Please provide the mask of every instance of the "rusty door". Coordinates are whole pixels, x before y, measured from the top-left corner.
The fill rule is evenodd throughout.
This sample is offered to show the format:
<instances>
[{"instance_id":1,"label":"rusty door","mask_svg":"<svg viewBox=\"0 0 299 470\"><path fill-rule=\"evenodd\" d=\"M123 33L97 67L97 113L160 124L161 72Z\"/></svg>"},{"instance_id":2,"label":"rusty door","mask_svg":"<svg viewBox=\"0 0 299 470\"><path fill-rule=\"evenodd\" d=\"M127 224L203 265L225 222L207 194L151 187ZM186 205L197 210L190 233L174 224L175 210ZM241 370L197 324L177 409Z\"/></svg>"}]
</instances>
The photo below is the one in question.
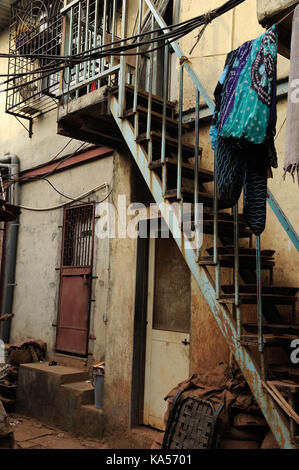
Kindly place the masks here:
<instances>
[{"instance_id":1,"label":"rusty door","mask_svg":"<svg viewBox=\"0 0 299 470\"><path fill-rule=\"evenodd\" d=\"M60 278L60 288L57 327L56 350L62 352L80 355L87 355L88 351L89 319L93 252L94 230L94 204L84 204L78 206L65 208L64 212Z\"/></svg>"}]
</instances>

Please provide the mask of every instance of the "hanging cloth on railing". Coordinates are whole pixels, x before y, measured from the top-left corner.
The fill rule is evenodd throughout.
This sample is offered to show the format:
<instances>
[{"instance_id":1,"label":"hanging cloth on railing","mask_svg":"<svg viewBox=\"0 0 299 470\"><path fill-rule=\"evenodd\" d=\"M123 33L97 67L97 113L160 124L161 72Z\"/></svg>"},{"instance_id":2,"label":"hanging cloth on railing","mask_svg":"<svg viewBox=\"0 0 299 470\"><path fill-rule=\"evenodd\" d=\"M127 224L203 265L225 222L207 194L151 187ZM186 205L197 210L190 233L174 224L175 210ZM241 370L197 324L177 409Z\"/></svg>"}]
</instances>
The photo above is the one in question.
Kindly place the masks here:
<instances>
[{"instance_id":1,"label":"hanging cloth on railing","mask_svg":"<svg viewBox=\"0 0 299 470\"><path fill-rule=\"evenodd\" d=\"M273 26L262 35L253 41L249 41L245 43L240 47L236 51L234 63L230 72L226 87L226 95L221 107L221 115L219 125L219 134L223 137L244 138L250 142L256 144L264 143L268 135L273 137L273 133L276 123L276 92L277 48L277 34L276 27Z\"/></svg>"},{"instance_id":2,"label":"hanging cloth on railing","mask_svg":"<svg viewBox=\"0 0 299 470\"><path fill-rule=\"evenodd\" d=\"M299 183L299 105L298 90L299 68L299 5L297 5L293 16L291 45L290 68L289 82L288 99L287 114L286 137L286 152L284 166L284 178L288 172L294 177L297 173L298 185Z\"/></svg>"},{"instance_id":3,"label":"hanging cloth on railing","mask_svg":"<svg viewBox=\"0 0 299 470\"><path fill-rule=\"evenodd\" d=\"M277 167L277 161L274 140L276 120L276 77L277 43L276 28L272 27L256 40L247 42L237 49L228 54L223 72L215 90L215 110L210 131L212 147L215 151L216 182L218 187L221 207L226 208L232 207L237 203L244 187L243 208L243 213L253 233L259 235L265 229L266 214L267 170L271 167Z\"/></svg>"}]
</instances>

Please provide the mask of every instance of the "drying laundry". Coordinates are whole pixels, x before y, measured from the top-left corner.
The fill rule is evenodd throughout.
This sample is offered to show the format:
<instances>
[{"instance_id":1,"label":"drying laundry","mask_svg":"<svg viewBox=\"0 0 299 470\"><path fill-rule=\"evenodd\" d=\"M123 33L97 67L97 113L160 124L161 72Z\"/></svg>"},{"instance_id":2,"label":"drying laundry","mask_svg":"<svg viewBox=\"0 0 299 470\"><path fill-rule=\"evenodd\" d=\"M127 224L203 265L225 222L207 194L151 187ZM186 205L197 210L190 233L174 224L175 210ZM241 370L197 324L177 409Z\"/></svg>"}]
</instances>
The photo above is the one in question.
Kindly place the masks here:
<instances>
[{"instance_id":1,"label":"drying laundry","mask_svg":"<svg viewBox=\"0 0 299 470\"><path fill-rule=\"evenodd\" d=\"M289 80L287 115L286 138L286 152L284 166L284 178L288 172L294 177L296 173L299 185L299 109L298 88L299 66L299 5L296 6L293 17L292 29L291 48L290 73Z\"/></svg>"},{"instance_id":2,"label":"drying laundry","mask_svg":"<svg viewBox=\"0 0 299 470\"><path fill-rule=\"evenodd\" d=\"M253 233L260 235L265 228L266 214L267 176L271 167L277 168L277 158L274 143L276 120L277 33L275 25L257 39L245 43L227 56L225 66L214 93L216 106L210 131L212 147L215 151L215 167L221 207L226 208L233 207L238 201L243 188L243 213Z\"/></svg>"}]
</instances>

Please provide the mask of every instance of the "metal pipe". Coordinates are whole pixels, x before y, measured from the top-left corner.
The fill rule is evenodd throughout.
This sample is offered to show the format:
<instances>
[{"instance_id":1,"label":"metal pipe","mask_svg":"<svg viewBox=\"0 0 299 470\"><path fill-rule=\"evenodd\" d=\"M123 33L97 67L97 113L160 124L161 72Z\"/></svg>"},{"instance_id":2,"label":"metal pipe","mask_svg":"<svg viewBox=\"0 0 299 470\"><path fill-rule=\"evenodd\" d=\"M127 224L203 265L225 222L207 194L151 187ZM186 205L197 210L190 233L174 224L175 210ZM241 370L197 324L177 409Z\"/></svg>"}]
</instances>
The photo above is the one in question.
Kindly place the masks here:
<instances>
[{"instance_id":1,"label":"metal pipe","mask_svg":"<svg viewBox=\"0 0 299 470\"><path fill-rule=\"evenodd\" d=\"M119 86L119 117L123 117L125 106L125 95L126 73L126 56L121 54L120 63ZM125 39L126 35L126 27L127 5L127 0L123 0L122 7L122 18L121 35L121 39ZM125 45L122 41L121 46Z\"/></svg>"},{"instance_id":2,"label":"metal pipe","mask_svg":"<svg viewBox=\"0 0 299 470\"><path fill-rule=\"evenodd\" d=\"M197 88L196 91L196 96L195 119L195 151L194 174L194 222L195 226L196 248L196 255L197 261L200 257L199 236L199 226L198 207L199 177L199 114L200 94Z\"/></svg>"},{"instance_id":3,"label":"metal pipe","mask_svg":"<svg viewBox=\"0 0 299 470\"><path fill-rule=\"evenodd\" d=\"M19 218L17 217L15 221L7 222L6 229L5 251L6 255L4 271L4 289L1 307L1 314L12 313L13 299L15 280L16 259L19 227ZM19 171L19 159L14 155L10 155L10 156L0 159L0 163L9 163L9 173L10 179L18 177ZM8 188L8 197L9 203L17 205L19 204L19 183L15 183ZM11 319L1 324L1 338L6 343L10 343Z\"/></svg>"},{"instance_id":4,"label":"metal pipe","mask_svg":"<svg viewBox=\"0 0 299 470\"><path fill-rule=\"evenodd\" d=\"M168 80L169 72L168 68L169 64L169 45L165 43L164 52L164 72L163 95L162 128L161 151L162 173L162 190L164 195L167 188L167 168L165 163L166 155L166 134L167 130L166 123L167 105L168 93Z\"/></svg>"},{"instance_id":5,"label":"metal pipe","mask_svg":"<svg viewBox=\"0 0 299 470\"><path fill-rule=\"evenodd\" d=\"M265 365L264 354L263 349L264 351L263 330L263 323L262 300L262 291L261 268L261 253L260 236L256 236L256 267L257 289L257 312L258 334L258 349L260 354L261 366L261 371L264 378L265 376Z\"/></svg>"},{"instance_id":6,"label":"metal pipe","mask_svg":"<svg viewBox=\"0 0 299 470\"><path fill-rule=\"evenodd\" d=\"M240 340L242 332L241 318L241 314L239 294L239 232L238 209L238 204L236 204L233 209L234 219L234 280L235 302L236 311L237 331L237 336L238 340Z\"/></svg>"},{"instance_id":7,"label":"metal pipe","mask_svg":"<svg viewBox=\"0 0 299 470\"><path fill-rule=\"evenodd\" d=\"M177 183L177 199L181 199L182 193L181 195L182 177L182 124L183 102L183 85L184 73L184 69L183 65L180 65L179 91L179 109L178 132L178 160Z\"/></svg>"},{"instance_id":8,"label":"metal pipe","mask_svg":"<svg viewBox=\"0 0 299 470\"><path fill-rule=\"evenodd\" d=\"M107 0L104 0L103 10L102 29L102 46L105 46L106 42L106 38L107 22ZM105 69L105 58L104 56L101 60L101 71L102 73Z\"/></svg>"},{"instance_id":9,"label":"metal pipe","mask_svg":"<svg viewBox=\"0 0 299 470\"><path fill-rule=\"evenodd\" d=\"M86 52L88 51L89 37L89 25L90 7L90 0L87 0L86 7L85 27L85 34L84 47L84 51ZM88 79L87 78L87 61L85 61L84 64L84 80Z\"/></svg>"},{"instance_id":10,"label":"metal pipe","mask_svg":"<svg viewBox=\"0 0 299 470\"><path fill-rule=\"evenodd\" d=\"M135 114L137 110L138 98L139 81L140 73L140 56L139 54L140 50L139 41L140 43L140 39L138 36L137 40L137 44L136 53L137 51L136 62L135 77L134 92L133 111ZM143 0L139 0L138 24L137 34L140 35L142 22L142 12Z\"/></svg>"},{"instance_id":11,"label":"metal pipe","mask_svg":"<svg viewBox=\"0 0 299 470\"><path fill-rule=\"evenodd\" d=\"M95 7L94 27L93 42L93 46L95 49L98 45L98 40L99 20L99 1L96 1ZM96 73L96 59L94 59L92 65L92 77L95 77ZM100 68L100 72L102 72L104 71L104 67ZM105 13L105 5L104 7L104 15Z\"/></svg>"},{"instance_id":12,"label":"metal pipe","mask_svg":"<svg viewBox=\"0 0 299 470\"><path fill-rule=\"evenodd\" d=\"M110 216L111 218L110 207L110 197L111 197L109 184L106 183L106 196L108 204L108 215L107 213L108 219L108 228L107 226L108 234L108 238L107 236L108 242L108 253L107 280L107 289L106 298L105 309L104 313L103 318L104 323L107 324L108 320L108 315L107 310L108 312L109 292L110 272L110 255L111 251L110 246L110 237L111 223Z\"/></svg>"},{"instance_id":13,"label":"metal pipe","mask_svg":"<svg viewBox=\"0 0 299 470\"><path fill-rule=\"evenodd\" d=\"M77 48L77 54L80 54L81 50L81 31L82 11L82 4L80 1L78 8L78 29ZM80 64L79 64L77 65L76 66L76 84L77 86L79 82L80 68ZM76 93L76 98L79 98L79 90L77 90Z\"/></svg>"},{"instance_id":14,"label":"metal pipe","mask_svg":"<svg viewBox=\"0 0 299 470\"><path fill-rule=\"evenodd\" d=\"M220 295L220 288L221 278L220 265L218 257L218 202L217 179L217 170L215 160L215 154L214 157L214 185L213 208L213 255L214 259L213 259L215 266L215 273L216 295L216 299L219 299Z\"/></svg>"},{"instance_id":15,"label":"metal pipe","mask_svg":"<svg viewBox=\"0 0 299 470\"><path fill-rule=\"evenodd\" d=\"M152 149L153 151L151 132L152 103L153 87L153 53L151 53L150 56L149 76L148 91L148 104L147 125L147 131L148 151L148 155L149 163L153 162L152 161ZM155 27L155 23L154 16L152 16L152 31L153 31ZM151 38L153 41L154 37L154 33L151 34Z\"/></svg>"}]
</instances>

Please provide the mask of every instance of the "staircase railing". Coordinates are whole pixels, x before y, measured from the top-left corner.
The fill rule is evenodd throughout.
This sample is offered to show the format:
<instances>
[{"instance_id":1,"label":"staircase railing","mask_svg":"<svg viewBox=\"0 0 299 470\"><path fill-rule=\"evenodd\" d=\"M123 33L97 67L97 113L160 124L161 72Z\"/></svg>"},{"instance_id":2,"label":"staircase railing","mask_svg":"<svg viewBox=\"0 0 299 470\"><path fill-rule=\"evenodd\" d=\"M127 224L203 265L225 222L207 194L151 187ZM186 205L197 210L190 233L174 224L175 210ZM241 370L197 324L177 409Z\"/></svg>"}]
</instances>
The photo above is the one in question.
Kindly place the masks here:
<instances>
[{"instance_id":1,"label":"staircase railing","mask_svg":"<svg viewBox=\"0 0 299 470\"><path fill-rule=\"evenodd\" d=\"M270 206L277 218L279 222L282 226L295 247L298 252L299 250L299 236L298 234L287 217L283 211L281 207L270 190L268 188L267 192L267 196L268 194L267 200Z\"/></svg>"}]
</instances>

